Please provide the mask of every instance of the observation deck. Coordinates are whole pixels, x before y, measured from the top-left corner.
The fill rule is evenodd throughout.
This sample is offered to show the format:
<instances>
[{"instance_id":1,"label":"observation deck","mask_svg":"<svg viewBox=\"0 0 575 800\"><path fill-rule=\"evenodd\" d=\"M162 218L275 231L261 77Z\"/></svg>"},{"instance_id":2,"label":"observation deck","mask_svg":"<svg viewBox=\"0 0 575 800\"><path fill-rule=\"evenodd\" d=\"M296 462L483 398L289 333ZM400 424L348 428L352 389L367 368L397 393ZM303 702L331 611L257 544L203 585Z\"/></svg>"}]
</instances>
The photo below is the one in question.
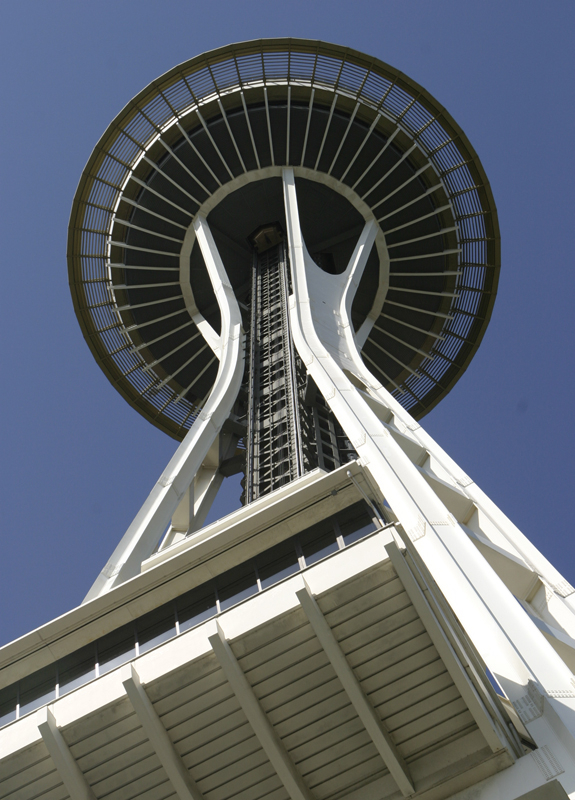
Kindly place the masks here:
<instances>
[{"instance_id":1,"label":"observation deck","mask_svg":"<svg viewBox=\"0 0 575 800\"><path fill-rule=\"evenodd\" d=\"M366 219L377 220L378 234L353 303L352 320L365 364L377 379L418 420L443 398L465 370L482 338L493 308L500 266L499 231L495 206L485 172L465 135L449 115L424 89L390 66L350 49L320 42L285 38L253 41L216 49L174 68L137 95L107 128L84 170L73 205L69 231L69 277L75 308L85 337L99 365L122 395L147 419L176 439L182 439L202 408L214 382L219 363L214 341L220 329L219 311L191 222L199 215L206 216L248 328L252 250L249 237L260 226L274 222L285 228L280 170L287 165L294 169L304 238L313 257L326 272L343 272Z\"/></svg>"}]
</instances>

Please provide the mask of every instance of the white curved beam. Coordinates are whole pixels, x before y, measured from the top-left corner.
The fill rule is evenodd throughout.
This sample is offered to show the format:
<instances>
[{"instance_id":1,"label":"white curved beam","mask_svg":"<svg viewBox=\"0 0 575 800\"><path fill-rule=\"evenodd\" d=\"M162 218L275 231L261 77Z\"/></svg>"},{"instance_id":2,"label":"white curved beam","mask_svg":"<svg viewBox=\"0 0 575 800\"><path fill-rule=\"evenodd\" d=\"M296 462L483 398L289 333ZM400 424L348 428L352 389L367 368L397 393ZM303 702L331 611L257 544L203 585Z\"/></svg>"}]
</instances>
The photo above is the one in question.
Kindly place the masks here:
<instances>
[{"instance_id":1,"label":"white curved beam","mask_svg":"<svg viewBox=\"0 0 575 800\"><path fill-rule=\"evenodd\" d=\"M306 249L301 231L293 169L284 169L283 176L287 229L294 295L290 300L290 317L294 342L307 370L346 433L373 482L385 492L385 497L397 517L407 544L425 563L441 591L469 634L485 662L512 702L521 703L530 679L543 688L557 734L566 729L575 736L575 700L571 672L516 601L501 580L481 555L424 477L372 410L343 371L324 340L324 330L333 329L333 306L321 305L331 276L325 275L322 283L316 282L317 268Z\"/></svg>"},{"instance_id":2,"label":"white curved beam","mask_svg":"<svg viewBox=\"0 0 575 800\"><path fill-rule=\"evenodd\" d=\"M198 215L194 222L194 230L204 258L221 314L221 333L217 340L221 356L216 380L206 403L150 494L85 598L84 602L92 600L139 573L142 561L150 556L199 470L230 412L237 397L244 371L244 351L240 312L238 304L206 219Z\"/></svg>"},{"instance_id":3,"label":"white curved beam","mask_svg":"<svg viewBox=\"0 0 575 800\"><path fill-rule=\"evenodd\" d=\"M179 282L187 311L205 340L217 357L221 359L220 338L213 328L200 312L196 303L190 280L190 258L193 246L196 240L196 236L195 219L186 232L180 254Z\"/></svg>"}]
</instances>

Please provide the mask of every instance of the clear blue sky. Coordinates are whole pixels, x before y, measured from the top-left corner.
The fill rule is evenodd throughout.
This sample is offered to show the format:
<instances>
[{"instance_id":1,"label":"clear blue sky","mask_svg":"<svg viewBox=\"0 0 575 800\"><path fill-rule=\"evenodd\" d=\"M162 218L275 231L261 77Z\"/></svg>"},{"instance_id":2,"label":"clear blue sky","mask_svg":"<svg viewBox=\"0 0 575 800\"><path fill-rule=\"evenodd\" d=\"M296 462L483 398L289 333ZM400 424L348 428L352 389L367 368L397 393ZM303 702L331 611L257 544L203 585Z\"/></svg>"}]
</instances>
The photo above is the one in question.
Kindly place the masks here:
<instances>
[{"instance_id":1,"label":"clear blue sky","mask_svg":"<svg viewBox=\"0 0 575 800\"><path fill-rule=\"evenodd\" d=\"M472 365L446 400L423 421L428 430L555 564L575 584L575 534L570 505L573 495L574 316L573 205L574 99L572 45L575 11L573 0L403 0L251 2L185 2L181 0L3 0L0 38L1 90L0 230L2 285L2 403L0 644L21 635L79 604L177 446L125 404L95 364L76 322L67 284L66 240L69 211L77 182L94 145L113 117L138 91L163 72L201 52L238 40L274 36L300 36L348 45L384 60L427 88L463 127L486 168L499 210L503 260L499 292L490 326ZM234 493L217 501L222 515L238 501Z\"/></svg>"}]
</instances>

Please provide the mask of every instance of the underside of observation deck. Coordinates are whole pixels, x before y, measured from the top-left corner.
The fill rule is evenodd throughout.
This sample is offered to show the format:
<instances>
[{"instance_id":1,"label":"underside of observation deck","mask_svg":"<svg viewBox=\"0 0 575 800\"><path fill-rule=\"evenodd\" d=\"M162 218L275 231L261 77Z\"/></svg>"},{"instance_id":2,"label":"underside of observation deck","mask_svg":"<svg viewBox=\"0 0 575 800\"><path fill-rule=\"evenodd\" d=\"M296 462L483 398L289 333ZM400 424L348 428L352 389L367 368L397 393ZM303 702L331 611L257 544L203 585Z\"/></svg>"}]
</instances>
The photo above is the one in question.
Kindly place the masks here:
<instances>
[{"instance_id":1,"label":"underside of observation deck","mask_svg":"<svg viewBox=\"0 0 575 800\"><path fill-rule=\"evenodd\" d=\"M374 324L361 348L366 367L418 419L444 397L467 366L480 341L491 314L499 273L499 236L496 211L484 170L461 129L428 93L389 66L349 49L306 40L278 39L239 44L208 53L177 67L136 97L109 127L85 169L75 200L70 225L69 254L70 281L77 314L90 347L104 371L131 404L156 425L181 440L205 403L218 369L218 358L201 333L200 317L219 331L219 312L197 244L183 262L182 245L194 216L205 213L239 303L249 309L252 259L249 235L260 226L274 221L285 227L280 181L281 166L295 167L304 238L309 250L326 271L342 271L365 221L358 207L373 215L385 239L385 252L374 247L353 304L352 317L357 330L371 312Z\"/></svg>"}]
</instances>

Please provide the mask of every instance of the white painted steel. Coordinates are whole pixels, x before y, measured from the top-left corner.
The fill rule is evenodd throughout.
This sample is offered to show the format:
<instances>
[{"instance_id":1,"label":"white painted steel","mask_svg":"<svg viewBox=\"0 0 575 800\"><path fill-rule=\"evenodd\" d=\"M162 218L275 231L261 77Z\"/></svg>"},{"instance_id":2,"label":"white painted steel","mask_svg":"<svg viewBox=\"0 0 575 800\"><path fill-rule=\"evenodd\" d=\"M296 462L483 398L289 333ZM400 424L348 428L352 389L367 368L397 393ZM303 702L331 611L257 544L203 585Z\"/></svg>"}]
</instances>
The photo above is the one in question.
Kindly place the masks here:
<instances>
[{"instance_id":1,"label":"white painted steel","mask_svg":"<svg viewBox=\"0 0 575 800\"><path fill-rule=\"evenodd\" d=\"M262 709L233 652L220 626L217 622L217 633L209 638L210 643L218 661L262 747L292 800L313 800L303 780L271 723Z\"/></svg>"},{"instance_id":2,"label":"white painted steel","mask_svg":"<svg viewBox=\"0 0 575 800\"><path fill-rule=\"evenodd\" d=\"M187 490L198 472L230 412L240 387L244 369L244 338L239 307L207 222L204 217L198 215L194 221L194 229L210 278L221 314L221 332L218 343L220 362L215 382L206 404L175 453L159 480L87 595L84 602L91 600L140 572L141 561L150 556Z\"/></svg>"},{"instance_id":3,"label":"white painted steel","mask_svg":"<svg viewBox=\"0 0 575 800\"><path fill-rule=\"evenodd\" d=\"M467 672L446 635L440 626L420 586L408 567L395 541L386 546L386 551L410 599L424 623L432 641L446 666L454 682L464 699L478 726L493 752L503 749L508 745L503 728L505 723L499 714L493 714L493 707L488 711L472 681L472 668L469 664ZM521 755L520 750L516 755Z\"/></svg>"},{"instance_id":4,"label":"white painted steel","mask_svg":"<svg viewBox=\"0 0 575 800\"><path fill-rule=\"evenodd\" d=\"M74 800L96 800L96 796L92 790L70 751L57 725L50 707L45 707L44 712L44 721L37 726L59 775L70 796Z\"/></svg>"},{"instance_id":5,"label":"white painted steel","mask_svg":"<svg viewBox=\"0 0 575 800\"><path fill-rule=\"evenodd\" d=\"M373 484L375 495L384 496L400 524L408 551L424 563L490 669L520 713L529 733L541 748L547 747L568 765L559 779L566 787L575 770L575 678L558 652L572 649L575 664L575 591L375 378L359 353L381 309L388 290L389 258L384 236L371 211L353 190L333 178L302 167L286 168L275 166L244 173L219 188L204 204L184 237L180 262L180 282L188 312L220 363L217 380L206 405L85 600L92 599L138 573L172 516L172 527L166 545L200 525L220 483L218 434L237 396L243 372L243 346L239 308L205 217L227 194L250 182L282 175L293 285L290 314L294 343L308 371L350 439ZM303 241L297 207L296 176L319 181L342 193L364 217L365 224L346 270L340 275L327 275L312 260ZM220 308L223 328L219 337L197 309L189 281L189 257L196 238L201 249ZM380 263L379 289L367 318L357 333L351 322L351 306L368 257L375 245ZM541 698L535 715L524 714L534 692ZM536 614L548 623L545 637L535 624ZM512 588L531 614L525 614L508 589Z\"/></svg>"},{"instance_id":6,"label":"white painted steel","mask_svg":"<svg viewBox=\"0 0 575 800\"><path fill-rule=\"evenodd\" d=\"M138 657L134 663L141 683L154 689L154 708L182 756L203 794L209 797L210 785L205 782L207 772L219 780L209 743L217 739L211 726L224 724L227 737L221 756L246 740L241 708L251 698L267 718L315 796L346 796L346 800L361 800L399 796L395 785L349 703L341 701L343 690L333 693L334 676L326 655L313 641L297 596L306 583L322 605L322 612L360 684L383 719L390 719L402 708L404 732L399 747L408 747L410 769L419 792L432 787L436 800L445 800L456 790L499 772L502 789L509 785L505 778L513 761L509 750L491 755L482 734L473 724L462 698L455 699L453 684L412 605L406 603L385 548L393 541L390 530L378 532L338 552L221 614L217 623L213 618ZM52 706L59 726L65 730L70 750L92 781L91 767L98 764L99 778L119 782L118 800L130 797L131 786L123 782L120 763L140 782L142 793L159 781L151 737L132 755L133 736L142 741L125 692L133 678L132 665L128 663L60 698ZM42 775L36 772L40 739L38 723L44 721L43 708L0 730L1 768L10 773L17 761L25 773L23 779L40 796ZM222 638L232 641L237 672L246 679L228 688L217 665L213 644ZM224 766L231 769L226 797L236 796L249 765L255 737L248 737L252 743L238 763L236 750ZM399 629L407 661L399 658L383 682L371 667L383 659L386 672L390 639L396 643ZM454 703L434 702L437 676ZM357 755L357 737L343 760L339 745L359 736L365 762ZM538 766L529 756L516 762L531 765L526 775L537 778ZM254 761L272 772L259 748ZM404 693L388 702L387 691L396 696L398 677ZM320 479L320 496L332 474ZM148 584L157 582L157 574L147 573ZM189 567L193 546L183 557ZM445 739L440 748L434 747L436 736ZM170 793L166 780L162 784L163 797ZM564 755L555 753L558 763L565 764ZM10 800L19 800L18 793L7 794ZM314 763L319 748L325 755ZM291 651L303 644L307 651ZM392 631L384 628L393 619ZM503 790L497 800L508 797ZM219 538L211 547L222 546ZM452 731L462 731L455 740ZM337 726L331 718L339 715Z\"/></svg>"},{"instance_id":7,"label":"white painted steel","mask_svg":"<svg viewBox=\"0 0 575 800\"><path fill-rule=\"evenodd\" d=\"M342 358L334 358L333 344L341 329L341 320L333 311L340 303L324 304L323 299L339 291L343 296L344 284L342 277L324 274L309 256L300 228L294 171L286 168L283 175L288 241L294 288L290 310L294 343L308 371L347 434L373 481L374 491L382 493L399 521L411 547L419 555L490 669L514 704L521 705L531 679L545 696L541 717L545 717L545 734L537 724L537 733L527 724L532 737L542 746L547 743L554 749L568 747L571 775L575 767L575 683L571 672L471 542L465 532L424 477L341 368ZM391 417L396 414L405 430L420 431L420 426L374 381L349 337L346 341L349 361L354 365L353 374L386 405ZM490 514L495 517L495 507L489 503ZM460 483L466 484L460 471Z\"/></svg>"},{"instance_id":8,"label":"white painted steel","mask_svg":"<svg viewBox=\"0 0 575 800\"><path fill-rule=\"evenodd\" d=\"M318 639L358 715L403 795L408 798L415 790L408 766L396 747L392 738L370 704L352 670L304 578L305 588L295 593Z\"/></svg>"},{"instance_id":9,"label":"white painted steel","mask_svg":"<svg viewBox=\"0 0 575 800\"><path fill-rule=\"evenodd\" d=\"M177 795L180 800L204 800L203 796L189 772L184 765L144 689L134 665L131 665L131 677L123 681L130 702L172 785Z\"/></svg>"}]
</instances>

